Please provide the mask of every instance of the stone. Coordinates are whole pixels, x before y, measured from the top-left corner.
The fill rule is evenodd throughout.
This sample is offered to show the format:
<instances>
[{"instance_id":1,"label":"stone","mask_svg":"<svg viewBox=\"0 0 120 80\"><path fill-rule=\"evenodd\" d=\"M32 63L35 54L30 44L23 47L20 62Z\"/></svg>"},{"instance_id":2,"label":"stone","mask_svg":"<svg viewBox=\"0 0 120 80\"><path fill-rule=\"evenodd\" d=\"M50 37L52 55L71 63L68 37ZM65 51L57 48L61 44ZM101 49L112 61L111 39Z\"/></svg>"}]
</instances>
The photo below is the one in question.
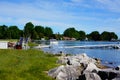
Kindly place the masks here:
<instances>
[{"instance_id":1,"label":"stone","mask_svg":"<svg viewBox=\"0 0 120 80\"><path fill-rule=\"evenodd\" d=\"M98 68L98 65L100 65L100 60L91 58L89 57L85 54L77 54L79 55L71 56L61 56L59 59L58 63L65 64L63 65L62 65L53 69L49 70L48 75L56 79L57 80L120 80L120 66L116 67L115 69L107 68Z\"/></svg>"},{"instance_id":2,"label":"stone","mask_svg":"<svg viewBox=\"0 0 120 80\"><path fill-rule=\"evenodd\" d=\"M114 69L116 70L120 70L120 66L118 66Z\"/></svg>"},{"instance_id":3,"label":"stone","mask_svg":"<svg viewBox=\"0 0 120 80\"><path fill-rule=\"evenodd\" d=\"M76 80L103 80L99 77L100 76L95 73L87 73L82 75L81 76L80 74L79 79Z\"/></svg>"},{"instance_id":4,"label":"stone","mask_svg":"<svg viewBox=\"0 0 120 80\"><path fill-rule=\"evenodd\" d=\"M84 73L89 73L87 72L91 73L89 72L95 72L96 71L97 72L101 69L97 68L97 66L95 64L91 63L89 63L84 71Z\"/></svg>"},{"instance_id":5,"label":"stone","mask_svg":"<svg viewBox=\"0 0 120 80\"><path fill-rule=\"evenodd\" d=\"M117 73L110 71L99 71L98 74L101 78L103 80L111 80L117 77Z\"/></svg>"},{"instance_id":6,"label":"stone","mask_svg":"<svg viewBox=\"0 0 120 80\"><path fill-rule=\"evenodd\" d=\"M54 78L56 78L56 80L74 80L78 79L79 75L81 75L81 71L83 70L83 67L77 66L68 65L64 66L63 65L59 67L53 69L48 72L48 75Z\"/></svg>"},{"instance_id":7,"label":"stone","mask_svg":"<svg viewBox=\"0 0 120 80\"><path fill-rule=\"evenodd\" d=\"M59 73L64 67L63 65L59 66L59 67L49 70L48 75L54 78L56 78L56 77Z\"/></svg>"}]
</instances>

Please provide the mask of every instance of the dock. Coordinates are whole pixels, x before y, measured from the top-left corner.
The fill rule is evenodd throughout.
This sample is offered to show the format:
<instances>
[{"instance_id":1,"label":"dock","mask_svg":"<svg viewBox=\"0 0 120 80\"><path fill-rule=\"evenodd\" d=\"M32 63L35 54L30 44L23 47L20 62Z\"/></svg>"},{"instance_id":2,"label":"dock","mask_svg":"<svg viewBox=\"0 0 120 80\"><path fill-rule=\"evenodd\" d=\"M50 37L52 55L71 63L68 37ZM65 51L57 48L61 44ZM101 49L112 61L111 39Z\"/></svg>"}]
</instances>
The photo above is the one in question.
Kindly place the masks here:
<instances>
[{"instance_id":1,"label":"dock","mask_svg":"<svg viewBox=\"0 0 120 80\"><path fill-rule=\"evenodd\" d=\"M96 49L97 48L108 49L106 48L111 49L120 49L120 44L103 44L99 45L88 45L76 46L64 46L64 48L75 48L88 49Z\"/></svg>"}]
</instances>

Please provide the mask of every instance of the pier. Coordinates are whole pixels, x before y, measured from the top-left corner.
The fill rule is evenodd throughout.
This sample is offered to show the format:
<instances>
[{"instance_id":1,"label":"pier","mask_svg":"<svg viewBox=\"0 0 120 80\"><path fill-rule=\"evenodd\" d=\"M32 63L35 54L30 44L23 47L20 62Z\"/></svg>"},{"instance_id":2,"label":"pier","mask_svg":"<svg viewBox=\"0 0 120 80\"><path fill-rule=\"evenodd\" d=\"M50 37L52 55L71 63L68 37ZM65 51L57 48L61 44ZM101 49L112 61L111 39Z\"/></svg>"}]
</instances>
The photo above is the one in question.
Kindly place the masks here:
<instances>
[{"instance_id":1,"label":"pier","mask_svg":"<svg viewBox=\"0 0 120 80\"><path fill-rule=\"evenodd\" d=\"M96 49L97 48L108 49L106 48L111 49L120 49L120 44L103 44L99 45L88 45L76 46L64 46L64 48L75 48L88 49Z\"/></svg>"}]
</instances>

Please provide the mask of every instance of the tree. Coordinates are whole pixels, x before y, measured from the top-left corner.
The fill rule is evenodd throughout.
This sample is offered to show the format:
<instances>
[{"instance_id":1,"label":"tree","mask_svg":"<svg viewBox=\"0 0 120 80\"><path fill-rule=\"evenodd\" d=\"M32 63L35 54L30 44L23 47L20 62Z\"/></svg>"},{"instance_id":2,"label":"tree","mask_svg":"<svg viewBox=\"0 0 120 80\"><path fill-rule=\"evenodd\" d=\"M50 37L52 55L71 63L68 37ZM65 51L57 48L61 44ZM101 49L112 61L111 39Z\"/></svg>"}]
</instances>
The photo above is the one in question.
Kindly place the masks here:
<instances>
[{"instance_id":1,"label":"tree","mask_svg":"<svg viewBox=\"0 0 120 80\"><path fill-rule=\"evenodd\" d=\"M101 40L106 41L110 41L111 40L110 33L110 32L105 31L101 33Z\"/></svg>"},{"instance_id":2,"label":"tree","mask_svg":"<svg viewBox=\"0 0 120 80\"><path fill-rule=\"evenodd\" d=\"M52 35L52 38L59 40L61 40L62 36L59 32L57 33Z\"/></svg>"},{"instance_id":3,"label":"tree","mask_svg":"<svg viewBox=\"0 0 120 80\"><path fill-rule=\"evenodd\" d=\"M79 35L79 33L76 29L75 31L75 28L69 28L65 30L63 34L63 35L67 37L74 38L78 39Z\"/></svg>"},{"instance_id":4,"label":"tree","mask_svg":"<svg viewBox=\"0 0 120 80\"><path fill-rule=\"evenodd\" d=\"M10 26L7 31L8 38L11 39L19 39L21 35L21 31L19 30L17 26Z\"/></svg>"},{"instance_id":5,"label":"tree","mask_svg":"<svg viewBox=\"0 0 120 80\"><path fill-rule=\"evenodd\" d=\"M98 31L94 31L89 34L89 35L91 39L91 40L98 41L100 40L100 35Z\"/></svg>"},{"instance_id":6,"label":"tree","mask_svg":"<svg viewBox=\"0 0 120 80\"><path fill-rule=\"evenodd\" d=\"M33 39L37 39L38 37L38 35L36 31L35 32L35 28L32 33L32 37Z\"/></svg>"},{"instance_id":7,"label":"tree","mask_svg":"<svg viewBox=\"0 0 120 80\"><path fill-rule=\"evenodd\" d=\"M40 39L44 37L44 27L42 26L35 26L35 30L37 34L37 38Z\"/></svg>"},{"instance_id":8,"label":"tree","mask_svg":"<svg viewBox=\"0 0 120 80\"><path fill-rule=\"evenodd\" d=\"M38 33L43 33L44 35L44 27L42 26L35 26L35 31Z\"/></svg>"},{"instance_id":9,"label":"tree","mask_svg":"<svg viewBox=\"0 0 120 80\"><path fill-rule=\"evenodd\" d=\"M50 38L52 36L53 32L51 28L49 27L45 27L45 31L44 29L45 32L44 33L46 37Z\"/></svg>"},{"instance_id":10,"label":"tree","mask_svg":"<svg viewBox=\"0 0 120 80\"><path fill-rule=\"evenodd\" d=\"M85 40L86 36L86 33L84 31L80 31L78 32L79 34L79 40Z\"/></svg>"},{"instance_id":11,"label":"tree","mask_svg":"<svg viewBox=\"0 0 120 80\"><path fill-rule=\"evenodd\" d=\"M7 37L7 33L8 27L9 26L4 25L0 26L0 39L6 39Z\"/></svg>"},{"instance_id":12,"label":"tree","mask_svg":"<svg viewBox=\"0 0 120 80\"><path fill-rule=\"evenodd\" d=\"M26 38L29 37L33 38L31 37L33 37L32 33L33 35L34 25L30 22L26 23L26 25L24 27L24 34Z\"/></svg>"},{"instance_id":13,"label":"tree","mask_svg":"<svg viewBox=\"0 0 120 80\"><path fill-rule=\"evenodd\" d=\"M116 39L114 40L118 39L118 36L113 32L110 32L111 41L112 39Z\"/></svg>"}]
</instances>

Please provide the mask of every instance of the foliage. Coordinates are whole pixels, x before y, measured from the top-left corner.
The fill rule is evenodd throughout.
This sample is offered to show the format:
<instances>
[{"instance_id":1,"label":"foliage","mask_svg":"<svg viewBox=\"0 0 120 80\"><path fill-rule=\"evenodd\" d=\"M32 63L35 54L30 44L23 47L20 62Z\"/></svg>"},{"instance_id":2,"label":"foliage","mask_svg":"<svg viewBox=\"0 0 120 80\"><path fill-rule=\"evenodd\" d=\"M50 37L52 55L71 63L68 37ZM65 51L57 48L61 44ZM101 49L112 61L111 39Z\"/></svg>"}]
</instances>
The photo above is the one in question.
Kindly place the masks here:
<instances>
[{"instance_id":1,"label":"foliage","mask_svg":"<svg viewBox=\"0 0 120 80\"><path fill-rule=\"evenodd\" d=\"M4 25L0 26L0 39L6 39L7 37L7 33L8 27L9 26Z\"/></svg>"},{"instance_id":2,"label":"foliage","mask_svg":"<svg viewBox=\"0 0 120 80\"><path fill-rule=\"evenodd\" d=\"M46 75L48 74L46 73L48 70L53 68L57 66L56 62L57 58L55 58L55 56L51 54L45 53L41 52L43 51L37 50L14 50L11 49L7 50L0 50L0 80L55 80L50 77Z\"/></svg>"},{"instance_id":3,"label":"foliage","mask_svg":"<svg viewBox=\"0 0 120 80\"><path fill-rule=\"evenodd\" d=\"M109 41L118 39L118 36L113 32L109 32L105 31L100 34L98 31L94 31L89 34L85 35L87 34L83 31L81 29L80 31L75 29L74 27L67 28L63 33L63 34L62 36L59 32L55 34L53 34L53 30L49 27L45 27L40 25L38 25L34 27L35 26L31 23L33 22L30 22L26 23L23 30L21 30L16 26L9 26L9 27L5 25L0 26L0 39L20 39L18 38L23 37L27 38L30 37L32 39L38 39L45 38L46 40L53 39L53 38L59 40L61 40L63 36L71 38L76 38L78 40L86 40L87 37L88 40L101 41L99 40L105 41Z\"/></svg>"},{"instance_id":4,"label":"foliage","mask_svg":"<svg viewBox=\"0 0 120 80\"><path fill-rule=\"evenodd\" d=\"M51 28L49 27L45 27L45 31L44 29L45 33L45 37L46 36L49 38L52 36L53 32Z\"/></svg>"},{"instance_id":5,"label":"foliage","mask_svg":"<svg viewBox=\"0 0 120 80\"><path fill-rule=\"evenodd\" d=\"M28 46L31 47L38 46L38 44L32 42L28 42Z\"/></svg>"},{"instance_id":6,"label":"foliage","mask_svg":"<svg viewBox=\"0 0 120 80\"><path fill-rule=\"evenodd\" d=\"M104 41L111 41L113 39L118 39L117 35L113 32L109 32L105 31L101 34L101 39Z\"/></svg>"},{"instance_id":7,"label":"foliage","mask_svg":"<svg viewBox=\"0 0 120 80\"><path fill-rule=\"evenodd\" d=\"M78 32L79 34L79 40L85 40L86 36L86 33L84 31L80 31Z\"/></svg>"},{"instance_id":8,"label":"foliage","mask_svg":"<svg viewBox=\"0 0 120 80\"><path fill-rule=\"evenodd\" d=\"M20 31L17 26L10 26L7 31L8 38L11 39L19 39L20 35Z\"/></svg>"},{"instance_id":9,"label":"foliage","mask_svg":"<svg viewBox=\"0 0 120 80\"><path fill-rule=\"evenodd\" d=\"M44 37L44 31L45 31L43 26L35 26L35 30L37 34L37 39L40 39Z\"/></svg>"},{"instance_id":10,"label":"foliage","mask_svg":"<svg viewBox=\"0 0 120 80\"><path fill-rule=\"evenodd\" d=\"M32 32L33 34L34 25L30 22L26 23L26 24L24 28L24 33L25 37L31 37L32 38L33 37Z\"/></svg>"},{"instance_id":11,"label":"foliage","mask_svg":"<svg viewBox=\"0 0 120 80\"><path fill-rule=\"evenodd\" d=\"M89 34L89 35L91 39L92 40L96 41L100 41L100 35L98 31L94 31Z\"/></svg>"},{"instance_id":12,"label":"foliage","mask_svg":"<svg viewBox=\"0 0 120 80\"><path fill-rule=\"evenodd\" d=\"M77 30L74 29L76 28L69 28L65 30L63 34L65 36L72 38L78 38L79 36L79 34Z\"/></svg>"},{"instance_id":13,"label":"foliage","mask_svg":"<svg viewBox=\"0 0 120 80\"><path fill-rule=\"evenodd\" d=\"M110 33L111 39L118 39L118 36L113 32Z\"/></svg>"}]
</instances>

